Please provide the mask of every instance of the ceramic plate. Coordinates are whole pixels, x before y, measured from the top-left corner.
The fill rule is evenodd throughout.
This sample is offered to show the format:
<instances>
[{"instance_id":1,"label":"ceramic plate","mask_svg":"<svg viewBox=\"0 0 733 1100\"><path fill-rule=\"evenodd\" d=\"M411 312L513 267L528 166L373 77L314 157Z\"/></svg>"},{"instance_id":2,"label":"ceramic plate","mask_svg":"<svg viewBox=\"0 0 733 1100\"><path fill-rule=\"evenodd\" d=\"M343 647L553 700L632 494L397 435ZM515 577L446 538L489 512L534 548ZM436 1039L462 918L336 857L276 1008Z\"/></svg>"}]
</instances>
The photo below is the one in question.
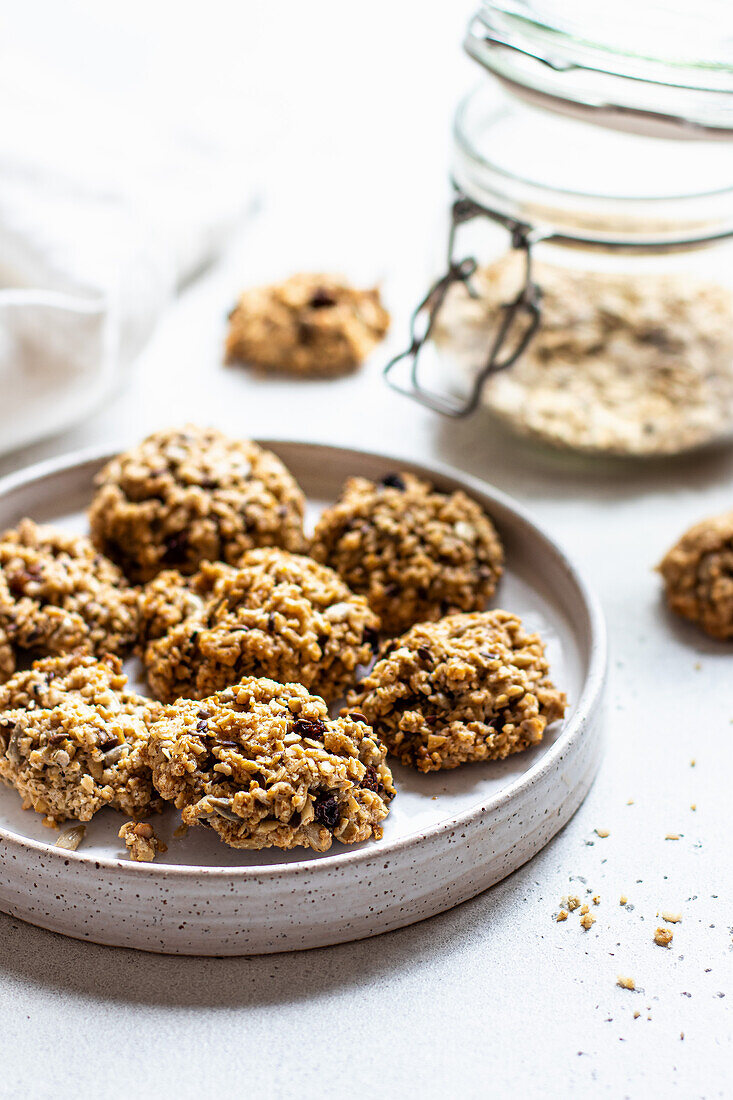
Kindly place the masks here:
<instances>
[{"instance_id":1,"label":"ceramic plate","mask_svg":"<svg viewBox=\"0 0 733 1100\"><path fill-rule=\"evenodd\" d=\"M16 792L0 788L0 909L40 926L94 942L178 954L238 955L306 948L357 939L399 927L448 909L502 879L538 852L572 815L588 791L599 764L602 696L605 676L605 630L596 601L563 553L514 502L490 486L452 470L416 465L360 451L294 442L262 441L280 455L302 485L309 502L308 523L335 497L348 474L379 478L394 468L411 470L444 489L462 488L486 509L498 527L506 548L507 568L492 604L515 612L546 640L553 681L569 695L567 719L549 728L541 745L498 763L476 764L424 776L393 763L397 795L385 824L383 840L350 847L335 843L328 853L264 851L245 853L226 848L208 829L191 829L184 838L172 837L179 820L174 810L166 813L155 829L170 847L152 864L131 863L117 834L124 817L105 809L89 824L83 845L74 853L55 848L56 833L42 826L40 815L22 811ZM83 533L94 474L109 455L87 453L40 465L0 481L0 529L12 525L25 515ZM132 683L144 691L135 660L126 665Z\"/></svg>"}]
</instances>

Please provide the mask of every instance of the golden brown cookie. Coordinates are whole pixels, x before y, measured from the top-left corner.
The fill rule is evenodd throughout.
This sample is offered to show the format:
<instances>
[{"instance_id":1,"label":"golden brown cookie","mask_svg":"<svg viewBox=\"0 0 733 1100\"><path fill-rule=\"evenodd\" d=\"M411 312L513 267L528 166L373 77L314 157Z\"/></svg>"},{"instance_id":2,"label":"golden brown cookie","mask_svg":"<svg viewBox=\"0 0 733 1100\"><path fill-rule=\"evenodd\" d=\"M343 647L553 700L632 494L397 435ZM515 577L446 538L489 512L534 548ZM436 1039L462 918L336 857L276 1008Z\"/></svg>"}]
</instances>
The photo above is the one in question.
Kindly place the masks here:
<instances>
[{"instance_id":1,"label":"golden brown cookie","mask_svg":"<svg viewBox=\"0 0 733 1100\"><path fill-rule=\"evenodd\" d=\"M566 696L552 684L542 641L536 634L528 635L517 617L503 610L488 612L452 615L432 623L422 623L384 646L372 671L348 697L349 709L362 713L377 735L401 762L425 772L455 767L464 762L496 760L540 742L547 724L564 716Z\"/></svg>"},{"instance_id":2,"label":"golden brown cookie","mask_svg":"<svg viewBox=\"0 0 733 1100\"><path fill-rule=\"evenodd\" d=\"M665 582L667 601L671 610L698 625L713 638L720 640L733 639L733 511L703 521L690 528L667 554L658 567Z\"/></svg>"},{"instance_id":3,"label":"golden brown cookie","mask_svg":"<svg viewBox=\"0 0 733 1100\"><path fill-rule=\"evenodd\" d=\"M276 549L259 549L246 554L239 569L220 563L207 563L189 582L192 610L177 622L184 589L175 580L170 587L173 604L167 615L162 607L159 580L168 573L151 582L150 602L143 591L141 621L168 622L166 632L144 648L144 661L150 686L157 698L169 703L183 695L199 699L235 683L246 676L265 676L281 683L297 682L331 702L354 683L357 666L370 662L380 622L363 597L354 595L334 571L305 557Z\"/></svg>"},{"instance_id":4,"label":"golden brown cookie","mask_svg":"<svg viewBox=\"0 0 733 1100\"><path fill-rule=\"evenodd\" d=\"M89 514L92 537L96 546L119 564L131 580L144 583L166 567L192 574L204 560L237 562L245 551L260 546L281 546L294 552L303 548L304 497L295 480L278 457L254 443L228 437L219 431L189 425L183 429L157 432L107 464L96 479L97 489Z\"/></svg>"},{"instance_id":5,"label":"golden brown cookie","mask_svg":"<svg viewBox=\"0 0 733 1100\"><path fill-rule=\"evenodd\" d=\"M270 372L285 372L305 376L333 376L349 372L358 366L386 334L390 316L382 306L378 289L358 290L339 277L317 274L298 274L281 283L244 291L231 314L226 346L227 361L239 361Z\"/></svg>"},{"instance_id":6,"label":"golden brown cookie","mask_svg":"<svg viewBox=\"0 0 733 1100\"><path fill-rule=\"evenodd\" d=\"M0 681L14 672L19 654L25 651L37 655L67 653L81 646L99 657L106 653L122 654L133 645L137 631L137 595L114 564L99 554L89 540L48 526L39 526L28 518L0 536Z\"/></svg>"},{"instance_id":7,"label":"golden brown cookie","mask_svg":"<svg viewBox=\"0 0 733 1100\"><path fill-rule=\"evenodd\" d=\"M258 849L273 846L285 849L301 846L325 852L335 839L348 844L382 837L382 823L394 792L390 771L384 763L386 752L365 722L351 718L330 719L325 703L298 684L280 685L271 680L251 678L199 702L183 699L166 708L151 728L148 756L157 790L181 809L185 825L208 824L225 843L235 848Z\"/></svg>"},{"instance_id":8,"label":"golden brown cookie","mask_svg":"<svg viewBox=\"0 0 733 1100\"><path fill-rule=\"evenodd\" d=\"M139 817L162 807L152 787L150 772L142 757L148 738L148 721L161 710L159 705L127 690L119 659L111 656L100 661L82 652L36 661L29 670L18 672L0 688L0 777L18 790L27 806L45 815L45 824L56 826L68 818L87 822L105 805Z\"/></svg>"},{"instance_id":9,"label":"golden brown cookie","mask_svg":"<svg viewBox=\"0 0 733 1100\"><path fill-rule=\"evenodd\" d=\"M393 473L377 484L362 477L349 478L337 503L325 511L318 522L311 544L311 557L334 568L354 592L363 593L381 619L384 632L395 635L418 621L434 620L451 611L481 610L494 591L503 570L503 550L494 526L478 504L462 492L440 493L429 484L408 473Z\"/></svg>"}]
</instances>

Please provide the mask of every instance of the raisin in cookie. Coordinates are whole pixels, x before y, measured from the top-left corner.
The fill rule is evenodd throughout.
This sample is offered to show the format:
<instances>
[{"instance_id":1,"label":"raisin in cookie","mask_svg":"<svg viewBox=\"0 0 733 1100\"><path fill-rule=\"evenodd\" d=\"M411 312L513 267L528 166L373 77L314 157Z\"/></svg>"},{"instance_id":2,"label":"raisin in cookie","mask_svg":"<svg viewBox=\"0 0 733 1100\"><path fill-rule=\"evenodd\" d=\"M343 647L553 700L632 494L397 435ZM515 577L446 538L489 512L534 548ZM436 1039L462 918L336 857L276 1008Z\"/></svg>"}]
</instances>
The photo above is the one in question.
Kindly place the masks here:
<instances>
[{"instance_id":1,"label":"raisin in cookie","mask_svg":"<svg viewBox=\"0 0 733 1100\"><path fill-rule=\"evenodd\" d=\"M563 716L566 704L565 695L552 685L542 640L536 635L527 635L518 617L501 610L488 612L452 615L434 623L419 623L403 636L386 645L372 671L348 698L349 705L362 713L394 756L423 772L453 768L464 762L496 760L540 742L547 724Z\"/></svg>"},{"instance_id":2,"label":"raisin in cookie","mask_svg":"<svg viewBox=\"0 0 733 1100\"><path fill-rule=\"evenodd\" d=\"M149 580L164 568L173 567L184 573L193 573L203 560L223 560L235 564L244 552L255 547L273 545L296 551L303 548L304 496L289 471L275 455L252 442L233 439L213 429L190 427L153 433L137 447L116 457L96 476L97 490L89 514L93 541L137 583Z\"/></svg>"},{"instance_id":3,"label":"raisin in cookie","mask_svg":"<svg viewBox=\"0 0 733 1100\"><path fill-rule=\"evenodd\" d=\"M58 825L66 819L88 822L99 809L108 805L129 815L141 816L160 808L143 755L148 738L148 721L159 712L161 707L128 690L118 657L108 657L101 661L81 652L37 661L30 669L17 673L0 688L0 776L20 793L26 806L45 815L45 824Z\"/></svg>"},{"instance_id":4,"label":"raisin in cookie","mask_svg":"<svg viewBox=\"0 0 733 1100\"><path fill-rule=\"evenodd\" d=\"M719 640L733 639L733 511L719 516L707 519L690 528L667 554L658 568L665 582L667 600L671 610L697 624L710 636Z\"/></svg>"},{"instance_id":5,"label":"raisin in cookie","mask_svg":"<svg viewBox=\"0 0 733 1100\"><path fill-rule=\"evenodd\" d=\"M272 846L287 849L302 845L323 852L336 840L353 843L383 836L381 824L394 793L390 771L384 762L386 752L365 722L351 718L329 719L325 703L298 684L279 685L272 680L251 678L199 702L183 698L165 709L151 728L148 756L157 790L181 810L185 825L209 824L225 843L235 848L257 849Z\"/></svg>"},{"instance_id":6,"label":"raisin in cookie","mask_svg":"<svg viewBox=\"0 0 733 1100\"><path fill-rule=\"evenodd\" d=\"M330 701L340 696L354 682L357 666L370 662L380 622L363 597L354 595L335 572L304 557L276 549L260 549L245 554L239 569L220 563L207 563L189 582L193 610L176 624L170 624L180 613L182 587L174 581L170 590L173 603L166 616L157 580L152 582L150 604L143 593L141 620L168 623L166 632L146 646L143 657L151 689L165 703L184 695L200 699L250 676L264 676L282 683L296 681Z\"/></svg>"},{"instance_id":7,"label":"raisin in cookie","mask_svg":"<svg viewBox=\"0 0 733 1100\"><path fill-rule=\"evenodd\" d=\"M137 596L116 566L97 552L89 540L25 519L0 536L0 681L14 672L20 651L31 651L37 655L66 653L81 646L98 656L107 653L123 654L134 642L137 631Z\"/></svg>"},{"instance_id":8,"label":"raisin in cookie","mask_svg":"<svg viewBox=\"0 0 733 1100\"><path fill-rule=\"evenodd\" d=\"M389 475L377 484L360 477L348 479L338 503L325 511L317 525L311 545L311 557L334 568L354 592L365 594L387 633L396 634L419 621L434 620L451 611L479 611L494 592L503 569L503 550L495 528L478 504L459 491L447 494L436 491L430 484L406 473Z\"/></svg>"},{"instance_id":9,"label":"raisin in cookie","mask_svg":"<svg viewBox=\"0 0 733 1100\"><path fill-rule=\"evenodd\" d=\"M298 274L282 283L249 290L242 294L230 317L230 325L226 345L226 360L243 362L267 371L279 371L306 376L334 376L354 370L386 334L390 316L382 306L378 289L357 290L338 277L312 274Z\"/></svg>"}]
</instances>

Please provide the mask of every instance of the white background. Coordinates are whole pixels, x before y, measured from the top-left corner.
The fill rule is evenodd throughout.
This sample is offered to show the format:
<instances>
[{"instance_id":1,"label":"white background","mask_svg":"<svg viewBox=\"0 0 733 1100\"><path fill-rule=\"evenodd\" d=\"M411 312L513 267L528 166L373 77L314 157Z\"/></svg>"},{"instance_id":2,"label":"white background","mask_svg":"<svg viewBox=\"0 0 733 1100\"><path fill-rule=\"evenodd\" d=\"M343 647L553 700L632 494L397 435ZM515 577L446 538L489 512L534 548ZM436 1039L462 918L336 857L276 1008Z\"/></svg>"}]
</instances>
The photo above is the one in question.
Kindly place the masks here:
<instances>
[{"instance_id":1,"label":"white background","mask_svg":"<svg viewBox=\"0 0 733 1100\"><path fill-rule=\"evenodd\" d=\"M402 342L410 303L423 291L428 257L439 251L448 166L450 116L458 97L481 77L459 50L471 3L403 1L159 4L127 3L114 12L89 4L4 6L0 62L18 34L55 66L173 127L204 129L240 157L243 189L260 193L261 210L219 264L186 289L166 315L125 391L81 428L1 462L0 473L82 445L133 441L154 427L196 418L245 435L314 439L449 462L518 496L580 564L604 602L612 644L607 755L600 775L582 810L542 854L504 883L447 915L368 942L301 954L233 960L162 958L80 944L0 917L0 1093L7 1097L160 1094L166 1096L552 1096L730 1096L733 906L729 831L733 732L732 647L713 644L665 614L652 568L668 545L694 519L732 506L733 457L726 450L661 464L602 464L528 449L498 431L480 414L467 423L447 423L386 390L379 375L387 351ZM355 278L381 278L395 319L391 342L351 379L324 383L264 382L220 363L226 311L243 285L300 268L340 269ZM553 921L562 895L587 888L601 896L592 930ZM670 951L651 942L662 908L682 912ZM617 989L617 974L632 975L640 992ZM623 892L634 909L618 905Z\"/></svg>"}]
</instances>

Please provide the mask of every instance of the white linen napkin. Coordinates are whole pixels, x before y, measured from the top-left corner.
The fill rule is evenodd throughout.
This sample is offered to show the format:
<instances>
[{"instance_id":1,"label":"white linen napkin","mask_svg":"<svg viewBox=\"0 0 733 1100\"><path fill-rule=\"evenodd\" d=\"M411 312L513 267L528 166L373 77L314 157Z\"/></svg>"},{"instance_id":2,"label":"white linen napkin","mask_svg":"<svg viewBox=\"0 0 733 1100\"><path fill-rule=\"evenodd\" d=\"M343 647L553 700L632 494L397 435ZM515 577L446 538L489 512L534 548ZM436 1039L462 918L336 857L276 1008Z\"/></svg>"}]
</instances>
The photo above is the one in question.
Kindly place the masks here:
<instances>
[{"instance_id":1,"label":"white linen napkin","mask_svg":"<svg viewBox=\"0 0 733 1100\"><path fill-rule=\"evenodd\" d=\"M222 246L234 224L254 202L235 163L204 138L166 126L107 102L96 92L59 79L31 57L5 54L0 72L0 101L6 105L0 130L0 452L6 452L60 430L86 417L122 380L128 365L150 336L159 315L175 289L211 259Z\"/></svg>"}]
</instances>

